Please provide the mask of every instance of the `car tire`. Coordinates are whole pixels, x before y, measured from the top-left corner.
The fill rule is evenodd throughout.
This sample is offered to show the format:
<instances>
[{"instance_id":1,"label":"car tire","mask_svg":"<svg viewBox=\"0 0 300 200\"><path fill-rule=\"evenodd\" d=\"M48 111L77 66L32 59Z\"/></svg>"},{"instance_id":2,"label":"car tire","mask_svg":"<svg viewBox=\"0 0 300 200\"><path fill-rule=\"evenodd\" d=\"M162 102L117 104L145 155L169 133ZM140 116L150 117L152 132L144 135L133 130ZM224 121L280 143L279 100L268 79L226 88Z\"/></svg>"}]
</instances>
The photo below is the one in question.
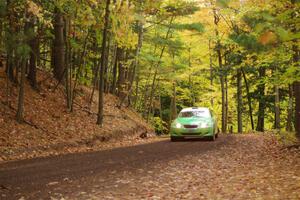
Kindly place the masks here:
<instances>
[{"instance_id":1,"label":"car tire","mask_svg":"<svg viewBox=\"0 0 300 200\"><path fill-rule=\"evenodd\" d=\"M171 135L170 140L171 142L175 142L180 140L180 138L172 136Z\"/></svg>"}]
</instances>

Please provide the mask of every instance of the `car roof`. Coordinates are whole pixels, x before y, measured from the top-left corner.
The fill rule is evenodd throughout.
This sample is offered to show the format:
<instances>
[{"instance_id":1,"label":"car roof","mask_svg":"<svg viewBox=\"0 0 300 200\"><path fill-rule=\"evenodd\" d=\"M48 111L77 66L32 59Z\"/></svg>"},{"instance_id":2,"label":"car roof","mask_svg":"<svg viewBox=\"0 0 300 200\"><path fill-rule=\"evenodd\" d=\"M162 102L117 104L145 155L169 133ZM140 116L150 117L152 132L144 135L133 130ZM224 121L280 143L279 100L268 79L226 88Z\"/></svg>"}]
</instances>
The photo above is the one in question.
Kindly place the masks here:
<instances>
[{"instance_id":1,"label":"car roof","mask_svg":"<svg viewBox=\"0 0 300 200\"><path fill-rule=\"evenodd\" d=\"M182 112L197 111L209 111L209 108L205 107L188 107L190 108L185 108L180 111Z\"/></svg>"}]
</instances>

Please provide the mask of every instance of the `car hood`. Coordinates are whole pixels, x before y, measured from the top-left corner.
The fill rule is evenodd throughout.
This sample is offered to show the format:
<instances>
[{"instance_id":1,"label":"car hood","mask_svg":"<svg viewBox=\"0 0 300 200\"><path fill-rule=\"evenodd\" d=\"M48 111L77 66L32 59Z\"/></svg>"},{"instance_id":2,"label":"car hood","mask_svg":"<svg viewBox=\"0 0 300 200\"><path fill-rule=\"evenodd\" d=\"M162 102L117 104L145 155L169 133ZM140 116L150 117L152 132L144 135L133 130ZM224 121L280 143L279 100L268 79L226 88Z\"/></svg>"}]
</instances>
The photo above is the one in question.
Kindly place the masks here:
<instances>
[{"instance_id":1,"label":"car hood","mask_svg":"<svg viewBox=\"0 0 300 200\"><path fill-rule=\"evenodd\" d=\"M176 121L177 123L190 125L194 124L205 123L211 122L210 118L196 117L191 117L187 118L177 118Z\"/></svg>"}]
</instances>

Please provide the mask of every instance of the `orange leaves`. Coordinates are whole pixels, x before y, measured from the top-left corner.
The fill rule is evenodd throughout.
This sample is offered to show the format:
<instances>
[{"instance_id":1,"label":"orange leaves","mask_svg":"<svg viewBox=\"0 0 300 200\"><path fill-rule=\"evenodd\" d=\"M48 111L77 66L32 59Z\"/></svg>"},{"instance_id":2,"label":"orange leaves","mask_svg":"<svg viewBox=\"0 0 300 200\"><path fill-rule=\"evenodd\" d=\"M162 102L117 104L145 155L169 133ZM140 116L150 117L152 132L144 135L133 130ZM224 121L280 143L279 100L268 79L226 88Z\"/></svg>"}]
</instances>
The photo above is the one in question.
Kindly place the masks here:
<instances>
[{"instance_id":1,"label":"orange leaves","mask_svg":"<svg viewBox=\"0 0 300 200\"><path fill-rule=\"evenodd\" d=\"M272 44L276 43L277 39L277 37L275 33L271 31L268 31L264 32L261 36L260 34L259 41L260 43L264 45Z\"/></svg>"}]
</instances>

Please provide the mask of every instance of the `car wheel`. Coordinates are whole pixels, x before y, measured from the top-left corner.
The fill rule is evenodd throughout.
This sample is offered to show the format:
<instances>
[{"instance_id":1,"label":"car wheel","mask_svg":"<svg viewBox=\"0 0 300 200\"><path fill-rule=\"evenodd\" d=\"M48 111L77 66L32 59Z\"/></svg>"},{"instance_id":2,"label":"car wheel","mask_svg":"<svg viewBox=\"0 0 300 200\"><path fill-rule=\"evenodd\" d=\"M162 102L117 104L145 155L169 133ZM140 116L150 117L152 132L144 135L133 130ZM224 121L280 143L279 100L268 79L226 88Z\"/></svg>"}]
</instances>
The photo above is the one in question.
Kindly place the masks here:
<instances>
[{"instance_id":1,"label":"car wheel","mask_svg":"<svg viewBox=\"0 0 300 200\"><path fill-rule=\"evenodd\" d=\"M179 141L180 139L180 138L172 136L170 138L171 142Z\"/></svg>"}]
</instances>

